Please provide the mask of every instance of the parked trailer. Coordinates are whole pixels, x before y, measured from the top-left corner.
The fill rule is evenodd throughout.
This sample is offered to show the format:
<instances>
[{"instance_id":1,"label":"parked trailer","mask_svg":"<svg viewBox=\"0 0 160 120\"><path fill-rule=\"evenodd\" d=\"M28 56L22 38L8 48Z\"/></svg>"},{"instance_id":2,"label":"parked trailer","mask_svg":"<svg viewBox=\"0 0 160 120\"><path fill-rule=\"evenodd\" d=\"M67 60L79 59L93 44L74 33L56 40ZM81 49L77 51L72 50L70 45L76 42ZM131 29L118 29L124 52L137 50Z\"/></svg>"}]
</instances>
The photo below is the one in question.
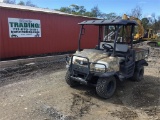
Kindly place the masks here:
<instances>
[{"instance_id":1,"label":"parked trailer","mask_svg":"<svg viewBox=\"0 0 160 120\"><path fill-rule=\"evenodd\" d=\"M0 22L0 59L10 58L14 57L27 56L44 54L51 53L55 53L71 51L75 51L78 47L77 45L80 26L77 25L80 21L92 19L94 18L91 18L85 17L68 14L52 10L32 7L26 6L14 5L2 3L0 5L0 13L1 17ZM93 26L89 28L92 29L92 33L91 31L84 31L88 33L88 36L84 36L82 41L82 48L93 48L97 42L96 39L97 33L97 29Z\"/></svg>"}]
</instances>

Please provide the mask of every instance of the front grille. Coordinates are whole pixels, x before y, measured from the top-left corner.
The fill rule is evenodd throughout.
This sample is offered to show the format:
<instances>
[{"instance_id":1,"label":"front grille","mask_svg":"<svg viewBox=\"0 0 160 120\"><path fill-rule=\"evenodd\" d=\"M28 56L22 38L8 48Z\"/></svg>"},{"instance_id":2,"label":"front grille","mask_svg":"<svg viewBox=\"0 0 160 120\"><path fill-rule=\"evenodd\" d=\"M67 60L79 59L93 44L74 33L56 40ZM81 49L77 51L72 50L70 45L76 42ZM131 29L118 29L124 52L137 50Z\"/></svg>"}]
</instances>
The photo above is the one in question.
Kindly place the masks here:
<instances>
[{"instance_id":1,"label":"front grille","mask_svg":"<svg viewBox=\"0 0 160 120\"><path fill-rule=\"evenodd\" d=\"M87 75L88 74L84 73L74 70L74 77L78 77L83 78L83 79L87 77Z\"/></svg>"}]
</instances>

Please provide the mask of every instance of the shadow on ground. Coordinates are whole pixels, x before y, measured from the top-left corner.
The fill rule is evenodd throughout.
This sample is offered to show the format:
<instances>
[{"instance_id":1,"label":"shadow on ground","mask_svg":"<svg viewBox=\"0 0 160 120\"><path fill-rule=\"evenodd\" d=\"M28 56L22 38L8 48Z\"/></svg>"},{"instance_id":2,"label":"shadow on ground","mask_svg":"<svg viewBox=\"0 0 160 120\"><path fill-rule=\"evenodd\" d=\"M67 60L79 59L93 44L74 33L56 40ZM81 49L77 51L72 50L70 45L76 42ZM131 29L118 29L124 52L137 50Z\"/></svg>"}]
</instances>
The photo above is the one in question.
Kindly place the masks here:
<instances>
[{"instance_id":1,"label":"shadow on ground","mask_svg":"<svg viewBox=\"0 0 160 120\"><path fill-rule=\"evenodd\" d=\"M159 105L160 91L160 81L158 77L149 76L145 76L144 80L140 82L134 82L129 80L121 83L117 86L117 89L114 95L109 99L103 99L99 97L96 93L96 91L94 87L88 86L82 86L82 85L76 88L76 89L80 90L82 94L86 96L93 97L100 100L104 102L108 102L119 105L136 108L143 108L154 107Z\"/></svg>"}]
</instances>

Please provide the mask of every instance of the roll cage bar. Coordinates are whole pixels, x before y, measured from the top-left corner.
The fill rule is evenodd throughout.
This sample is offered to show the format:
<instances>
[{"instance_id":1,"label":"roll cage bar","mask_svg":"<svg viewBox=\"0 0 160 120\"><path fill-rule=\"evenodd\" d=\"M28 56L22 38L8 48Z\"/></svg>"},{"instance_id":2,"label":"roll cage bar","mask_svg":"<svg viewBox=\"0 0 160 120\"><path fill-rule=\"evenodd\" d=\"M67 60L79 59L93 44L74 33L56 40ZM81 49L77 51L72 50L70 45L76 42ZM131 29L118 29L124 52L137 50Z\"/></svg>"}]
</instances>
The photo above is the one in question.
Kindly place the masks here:
<instances>
[{"instance_id":1,"label":"roll cage bar","mask_svg":"<svg viewBox=\"0 0 160 120\"><path fill-rule=\"evenodd\" d=\"M126 26L131 25L131 29L130 36L131 44L130 42L131 46L131 50L133 46L133 38L132 34L134 31L134 27L137 23L134 21L129 20L125 20L121 19L122 20L92 20L84 21L80 23L77 24L81 25L79 36L78 41L78 51L81 51L81 38L84 33L83 34L83 30L85 30L84 25L92 25L99 26L98 42L98 49L100 49L100 45L101 39L102 28L103 26L112 25L116 26L115 32L114 47L113 52L113 56L115 56L115 52L117 51L115 51L117 39L118 37L118 33L120 29L120 26L123 26L123 30L124 30L124 26ZM123 33L124 35L124 32Z\"/></svg>"}]
</instances>

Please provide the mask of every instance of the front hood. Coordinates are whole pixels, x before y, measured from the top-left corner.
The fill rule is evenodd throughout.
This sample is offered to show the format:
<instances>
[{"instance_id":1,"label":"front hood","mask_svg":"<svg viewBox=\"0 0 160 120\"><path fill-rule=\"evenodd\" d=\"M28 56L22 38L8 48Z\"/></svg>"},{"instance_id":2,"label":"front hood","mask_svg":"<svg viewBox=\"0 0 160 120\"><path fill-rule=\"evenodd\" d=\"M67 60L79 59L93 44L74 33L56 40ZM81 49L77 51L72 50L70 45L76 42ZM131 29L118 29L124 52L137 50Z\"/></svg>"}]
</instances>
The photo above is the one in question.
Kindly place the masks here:
<instances>
[{"instance_id":1,"label":"front hood","mask_svg":"<svg viewBox=\"0 0 160 120\"><path fill-rule=\"evenodd\" d=\"M107 67L112 71L118 71L119 68L118 61L117 57L114 57L110 56L104 51L92 49L83 49L85 50L78 52L80 51L76 51L76 53L74 55L85 57L89 59L89 63L90 62L98 63L107 64ZM74 59L78 59L82 61L86 61L86 59L84 58L77 57Z\"/></svg>"},{"instance_id":2,"label":"front hood","mask_svg":"<svg viewBox=\"0 0 160 120\"><path fill-rule=\"evenodd\" d=\"M89 60L89 62L96 62L102 59L106 58L110 57L109 56L106 52L98 50L92 49L85 49L82 51L76 51L76 53L74 55L85 57L87 57Z\"/></svg>"}]
</instances>

